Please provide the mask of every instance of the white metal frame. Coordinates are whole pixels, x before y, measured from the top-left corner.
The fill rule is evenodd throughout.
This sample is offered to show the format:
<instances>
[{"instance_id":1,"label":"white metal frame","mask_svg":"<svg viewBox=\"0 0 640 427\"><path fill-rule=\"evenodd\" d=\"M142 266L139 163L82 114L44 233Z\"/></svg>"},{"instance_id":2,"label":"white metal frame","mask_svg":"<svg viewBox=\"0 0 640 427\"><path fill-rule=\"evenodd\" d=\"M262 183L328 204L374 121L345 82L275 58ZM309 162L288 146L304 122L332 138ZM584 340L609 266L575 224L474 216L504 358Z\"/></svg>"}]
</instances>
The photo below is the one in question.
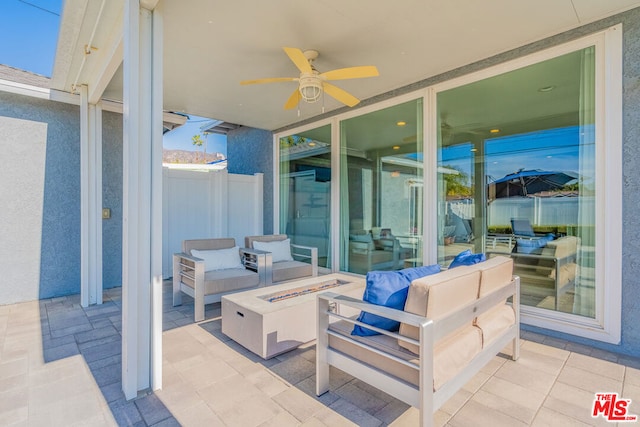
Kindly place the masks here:
<instances>
[{"instance_id":1,"label":"white metal frame","mask_svg":"<svg viewBox=\"0 0 640 427\"><path fill-rule=\"evenodd\" d=\"M439 320L434 320L399 310L373 304L357 299L331 292L322 293L317 296L318 329L316 347L316 394L320 396L329 390L330 366L333 366L387 393L420 410L420 426L432 426L434 413L507 345L512 342L512 360L519 359L520 310L519 298L520 279L515 275L510 284L479 299ZM515 323L504 330L490 344L485 347L463 368L437 390L433 392L434 349L437 342L462 326L472 323L475 317L498 305L504 304L505 299L512 296L515 315ZM355 340L330 329L331 318L362 326L393 338L416 345L420 348L419 365L415 365L386 352L374 345L368 345L365 340ZM329 344L330 336L371 352L419 371L419 386L415 386L367 364L365 360L359 360L332 348ZM415 340L399 334L368 325L340 314L340 309L342 305L415 326L419 329L419 339Z\"/></svg>"}]
</instances>

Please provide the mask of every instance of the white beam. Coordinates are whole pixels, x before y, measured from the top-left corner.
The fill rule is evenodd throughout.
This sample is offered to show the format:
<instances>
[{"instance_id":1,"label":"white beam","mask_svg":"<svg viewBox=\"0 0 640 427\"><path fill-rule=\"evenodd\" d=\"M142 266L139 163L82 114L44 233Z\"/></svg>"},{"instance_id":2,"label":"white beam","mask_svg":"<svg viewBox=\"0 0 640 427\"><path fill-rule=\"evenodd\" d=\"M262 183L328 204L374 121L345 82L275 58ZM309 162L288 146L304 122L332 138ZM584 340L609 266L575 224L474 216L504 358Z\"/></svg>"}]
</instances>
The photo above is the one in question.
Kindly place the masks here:
<instances>
[{"instance_id":1,"label":"white beam","mask_svg":"<svg viewBox=\"0 0 640 427\"><path fill-rule=\"evenodd\" d=\"M122 28L115 30L113 43L109 45L107 53L96 66L96 69L92 75L92 83L90 86L89 101L92 103L97 103L101 98L106 88L112 79L122 62L123 56L123 47Z\"/></svg>"},{"instance_id":2,"label":"white beam","mask_svg":"<svg viewBox=\"0 0 640 427\"><path fill-rule=\"evenodd\" d=\"M161 353L161 299L156 292L161 292L162 252L153 247L162 244L162 189L161 150L162 96L161 47L162 21L159 12L141 8L139 0L126 0L124 12L123 127L123 278L122 382L126 399L135 398L140 391L161 386L161 363L157 363Z\"/></svg>"}]
</instances>

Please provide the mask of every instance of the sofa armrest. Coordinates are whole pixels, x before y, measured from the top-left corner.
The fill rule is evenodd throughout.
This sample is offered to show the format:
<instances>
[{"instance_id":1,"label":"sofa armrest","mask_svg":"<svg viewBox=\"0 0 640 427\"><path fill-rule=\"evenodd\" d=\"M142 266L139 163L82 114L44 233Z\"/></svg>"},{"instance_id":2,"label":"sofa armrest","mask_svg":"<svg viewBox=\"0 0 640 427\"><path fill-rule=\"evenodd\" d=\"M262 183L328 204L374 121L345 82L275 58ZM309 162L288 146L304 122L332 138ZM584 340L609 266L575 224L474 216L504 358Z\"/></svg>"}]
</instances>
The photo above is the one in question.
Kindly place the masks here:
<instances>
[{"instance_id":1,"label":"sofa armrest","mask_svg":"<svg viewBox=\"0 0 640 427\"><path fill-rule=\"evenodd\" d=\"M260 286L263 286L271 284L272 270L272 252L249 248L241 248L240 252L242 256L242 262L246 269L254 271L259 274Z\"/></svg>"},{"instance_id":2,"label":"sofa armrest","mask_svg":"<svg viewBox=\"0 0 640 427\"><path fill-rule=\"evenodd\" d=\"M195 321L200 321L204 319L204 260L185 253L177 253L173 255L173 306L181 305L181 289L183 277L192 280L193 284L194 300L194 317Z\"/></svg>"},{"instance_id":3,"label":"sofa armrest","mask_svg":"<svg viewBox=\"0 0 640 427\"><path fill-rule=\"evenodd\" d=\"M312 265L312 276L318 276L318 249L315 247L306 246L295 244L291 244L292 251L292 255L301 258L308 259L310 264ZM308 252L308 254L299 252L300 251Z\"/></svg>"}]
</instances>

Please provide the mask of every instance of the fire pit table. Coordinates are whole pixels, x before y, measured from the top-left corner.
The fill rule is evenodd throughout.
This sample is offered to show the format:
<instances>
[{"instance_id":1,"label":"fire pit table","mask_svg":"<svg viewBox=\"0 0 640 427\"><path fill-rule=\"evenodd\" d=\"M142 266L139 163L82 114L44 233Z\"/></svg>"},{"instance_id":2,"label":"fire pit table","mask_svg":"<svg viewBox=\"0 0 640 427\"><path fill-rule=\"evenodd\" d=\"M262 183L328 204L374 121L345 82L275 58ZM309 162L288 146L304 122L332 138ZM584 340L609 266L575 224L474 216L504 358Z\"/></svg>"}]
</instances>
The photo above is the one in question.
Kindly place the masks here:
<instances>
[{"instance_id":1,"label":"fire pit table","mask_svg":"<svg viewBox=\"0 0 640 427\"><path fill-rule=\"evenodd\" d=\"M316 295L327 290L355 297L362 297L365 283L364 277L337 273L288 282L252 290L225 295L221 298L222 321L222 332L229 337L249 350L266 359L293 349L316 338Z\"/></svg>"}]
</instances>

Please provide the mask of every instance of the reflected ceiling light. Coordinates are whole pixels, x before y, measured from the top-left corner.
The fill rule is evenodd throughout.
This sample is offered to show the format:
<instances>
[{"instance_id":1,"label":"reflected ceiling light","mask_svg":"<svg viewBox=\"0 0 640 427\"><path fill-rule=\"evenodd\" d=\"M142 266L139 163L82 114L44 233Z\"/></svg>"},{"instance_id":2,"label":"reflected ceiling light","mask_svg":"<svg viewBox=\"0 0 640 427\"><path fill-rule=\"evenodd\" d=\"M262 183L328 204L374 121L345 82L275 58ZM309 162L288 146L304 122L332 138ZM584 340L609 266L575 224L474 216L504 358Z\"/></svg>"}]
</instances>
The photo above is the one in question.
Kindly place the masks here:
<instances>
[{"instance_id":1,"label":"reflected ceiling light","mask_svg":"<svg viewBox=\"0 0 640 427\"><path fill-rule=\"evenodd\" d=\"M395 123L397 124L396 125L400 127L405 126L407 123L404 121L399 121Z\"/></svg>"},{"instance_id":2,"label":"reflected ceiling light","mask_svg":"<svg viewBox=\"0 0 640 427\"><path fill-rule=\"evenodd\" d=\"M471 148L471 150L469 151L473 152L477 152L478 151L477 148Z\"/></svg>"},{"instance_id":3,"label":"reflected ceiling light","mask_svg":"<svg viewBox=\"0 0 640 427\"><path fill-rule=\"evenodd\" d=\"M314 142L310 142L309 141L308 146L312 147L316 145L316 143Z\"/></svg>"},{"instance_id":4,"label":"reflected ceiling light","mask_svg":"<svg viewBox=\"0 0 640 427\"><path fill-rule=\"evenodd\" d=\"M393 148L393 150L399 150L400 148L400 146L399 145L395 145L391 148Z\"/></svg>"},{"instance_id":5,"label":"reflected ceiling light","mask_svg":"<svg viewBox=\"0 0 640 427\"><path fill-rule=\"evenodd\" d=\"M492 129L490 129L490 133L494 133L493 134L501 132L500 131L500 129L496 128Z\"/></svg>"},{"instance_id":6,"label":"reflected ceiling light","mask_svg":"<svg viewBox=\"0 0 640 427\"><path fill-rule=\"evenodd\" d=\"M398 171L394 171L390 174L392 175L390 176L395 178L400 176L400 172Z\"/></svg>"},{"instance_id":7,"label":"reflected ceiling light","mask_svg":"<svg viewBox=\"0 0 640 427\"><path fill-rule=\"evenodd\" d=\"M540 92L549 92L555 89L555 86L551 85L549 86L542 87L537 90Z\"/></svg>"}]
</instances>

